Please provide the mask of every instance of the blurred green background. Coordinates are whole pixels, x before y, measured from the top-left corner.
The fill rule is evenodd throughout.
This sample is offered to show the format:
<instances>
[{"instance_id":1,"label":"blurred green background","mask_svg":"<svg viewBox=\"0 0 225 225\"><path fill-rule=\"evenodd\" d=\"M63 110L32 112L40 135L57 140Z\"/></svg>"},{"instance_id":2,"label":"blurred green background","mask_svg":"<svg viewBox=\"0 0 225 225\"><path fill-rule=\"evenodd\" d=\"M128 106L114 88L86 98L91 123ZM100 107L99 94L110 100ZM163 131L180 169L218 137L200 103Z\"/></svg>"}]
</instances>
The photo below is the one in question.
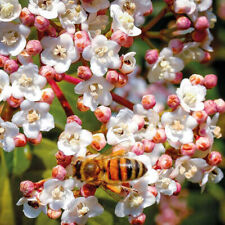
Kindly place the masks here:
<instances>
[{"instance_id":1,"label":"blurred green background","mask_svg":"<svg viewBox=\"0 0 225 225\"><path fill-rule=\"evenodd\" d=\"M54 221L49 219L46 215L42 214L36 219L29 219L24 216L21 207L16 206L16 203L21 196L19 189L20 182L27 179L35 182L42 179L51 176L51 168L56 165L54 154L58 151L56 146L57 138L64 128L66 117L57 99L55 99L51 108L51 113L54 115L56 126L51 132L43 134L43 140L41 144L36 146L28 145L24 148L18 148L10 153L6 153L0 150L0 221L0 225L41 225L45 224L52 225L58 225L61 221ZM184 185L188 190L187 201L190 212L190 216L181 223L184 225L214 225L225 224L225 178L218 184L208 184L205 192L201 195L199 186L188 183ZM225 1L221 0L213 1L214 7L214 12L218 15L218 21L213 31L214 38L213 45L215 49L210 63L206 64L191 63L185 67L184 74L187 77L194 73L205 75L211 73L217 74L219 78L218 86L208 93L209 98L221 98L225 99L225 40ZM101 204L105 207L105 212L100 216L89 220L88 225L99 225L128 224L127 218L118 218L114 216L114 210L116 203L106 194L102 191L98 189L97 195ZM73 90L73 85L61 82L60 86L68 99L75 113L82 119L84 128L91 130L97 130L100 125L91 112L81 113L76 108L76 97ZM144 55L148 47L141 39L137 39L131 49L137 52L136 56L138 64L144 68ZM158 210L157 206L153 206L144 211L147 215L146 224L155 224L154 219ZM225 140L223 138L215 141L214 149L219 150L225 157ZM149 19L158 13L164 4L163 1L153 0L154 12ZM160 30L168 20L173 18L169 15L168 17L163 19L158 25L154 27L154 30ZM222 115L219 122L223 133L223 137L225 137L225 116ZM162 47L167 44L154 41L152 42L158 47ZM29 39L35 39L37 31L33 30ZM76 66L71 66L69 74L73 74L76 70ZM220 165L225 173L225 159ZM21 0L23 6L27 5L27 1Z\"/></svg>"}]
</instances>

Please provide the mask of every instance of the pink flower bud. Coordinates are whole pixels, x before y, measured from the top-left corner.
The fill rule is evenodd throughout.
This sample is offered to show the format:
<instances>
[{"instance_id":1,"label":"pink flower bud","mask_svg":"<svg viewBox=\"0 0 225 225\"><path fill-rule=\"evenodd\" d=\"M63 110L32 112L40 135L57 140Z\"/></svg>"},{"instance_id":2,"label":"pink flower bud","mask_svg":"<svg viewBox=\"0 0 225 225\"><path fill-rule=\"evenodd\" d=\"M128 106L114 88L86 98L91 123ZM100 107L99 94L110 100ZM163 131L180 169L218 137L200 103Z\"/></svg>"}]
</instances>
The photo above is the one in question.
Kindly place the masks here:
<instances>
[{"instance_id":1,"label":"pink flower bud","mask_svg":"<svg viewBox=\"0 0 225 225\"><path fill-rule=\"evenodd\" d=\"M34 25L37 29L38 31L43 32L48 29L48 28L50 24L49 20L41 16L36 16L35 18Z\"/></svg>"},{"instance_id":2,"label":"pink flower bud","mask_svg":"<svg viewBox=\"0 0 225 225\"><path fill-rule=\"evenodd\" d=\"M4 67L5 62L8 60L9 60L9 58L5 56L1 55L0 56L0 67Z\"/></svg>"},{"instance_id":3,"label":"pink flower bud","mask_svg":"<svg viewBox=\"0 0 225 225\"><path fill-rule=\"evenodd\" d=\"M177 72L175 75L175 76L174 80L170 81L174 84L180 84L180 83L183 78L183 73L181 72Z\"/></svg>"},{"instance_id":4,"label":"pink flower bud","mask_svg":"<svg viewBox=\"0 0 225 225\"><path fill-rule=\"evenodd\" d=\"M192 34L192 39L196 42L201 42L205 40L208 34L206 30L195 30Z\"/></svg>"},{"instance_id":5,"label":"pink flower bud","mask_svg":"<svg viewBox=\"0 0 225 225\"><path fill-rule=\"evenodd\" d=\"M85 80L87 80L91 78L92 77L92 73L89 67L87 66L79 66L77 70L77 76L82 79Z\"/></svg>"},{"instance_id":6,"label":"pink flower bud","mask_svg":"<svg viewBox=\"0 0 225 225\"><path fill-rule=\"evenodd\" d=\"M205 51L204 54L204 56L202 60L201 58L201 63L204 63L202 64L207 63L211 60L211 54L209 52Z\"/></svg>"},{"instance_id":7,"label":"pink flower bud","mask_svg":"<svg viewBox=\"0 0 225 225\"><path fill-rule=\"evenodd\" d=\"M48 208L47 212L47 216L51 219L57 220L55 219L57 219L61 216L62 212L62 210L61 209L57 210L54 210L50 208Z\"/></svg>"},{"instance_id":8,"label":"pink flower bud","mask_svg":"<svg viewBox=\"0 0 225 225\"><path fill-rule=\"evenodd\" d=\"M204 81L204 77L200 75L196 74L192 74L194 75L191 75L189 79L192 85L203 85Z\"/></svg>"},{"instance_id":9,"label":"pink flower bud","mask_svg":"<svg viewBox=\"0 0 225 225\"><path fill-rule=\"evenodd\" d=\"M196 111L192 113L192 115L196 120L199 124L202 123L204 123L206 120L208 116L208 115L204 110L202 111Z\"/></svg>"},{"instance_id":10,"label":"pink flower bud","mask_svg":"<svg viewBox=\"0 0 225 225\"><path fill-rule=\"evenodd\" d=\"M91 184L84 184L81 189L81 192L82 196L86 198L90 196L94 196L96 191L96 186Z\"/></svg>"},{"instance_id":11,"label":"pink flower bud","mask_svg":"<svg viewBox=\"0 0 225 225\"><path fill-rule=\"evenodd\" d=\"M143 139L142 141L144 149L144 152L149 153L150 153L154 150L155 144L155 143L149 140Z\"/></svg>"},{"instance_id":12,"label":"pink flower bud","mask_svg":"<svg viewBox=\"0 0 225 225\"><path fill-rule=\"evenodd\" d=\"M65 179L67 173L66 169L62 166L60 165L55 166L52 170L52 177L57 179L60 180L64 180L64 177Z\"/></svg>"},{"instance_id":13,"label":"pink flower bud","mask_svg":"<svg viewBox=\"0 0 225 225\"><path fill-rule=\"evenodd\" d=\"M94 113L97 119L102 123L107 123L109 120L111 116L111 109L109 107L103 106L99 106L95 111Z\"/></svg>"},{"instance_id":14,"label":"pink flower bud","mask_svg":"<svg viewBox=\"0 0 225 225\"><path fill-rule=\"evenodd\" d=\"M216 103L212 100L206 100L204 103L204 109L208 115L212 115L216 113L217 111L217 107Z\"/></svg>"},{"instance_id":15,"label":"pink flower bud","mask_svg":"<svg viewBox=\"0 0 225 225\"><path fill-rule=\"evenodd\" d=\"M136 217L130 216L128 218L130 224L135 225L143 225L144 224L146 219L146 215L143 213L140 214L140 215Z\"/></svg>"},{"instance_id":16,"label":"pink flower bud","mask_svg":"<svg viewBox=\"0 0 225 225\"><path fill-rule=\"evenodd\" d=\"M85 112L89 110L90 108L84 105L83 102L83 96L80 96L77 101L77 109L80 111Z\"/></svg>"},{"instance_id":17,"label":"pink flower bud","mask_svg":"<svg viewBox=\"0 0 225 225\"><path fill-rule=\"evenodd\" d=\"M32 182L28 180L24 181L23 180L20 184L20 190L23 194L25 197L29 197L32 193L34 191L34 187L35 187L33 182Z\"/></svg>"},{"instance_id":18,"label":"pink flower bud","mask_svg":"<svg viewBox=\"0 0 225 225\"><path fill-rule=\"evenodd\" d=\"M67 118L67 123L70 123L75 122L81 126L82 124L82 122L80 118L76 115L72 115L68 117Z\"/></svg>"},{"instance_id":19,"label":"pink flower bud","mask_svg":"<svg viewBox=\"0 0 225 225\"><path fill-rule=\"evenodd\" d=\"M74 38L75 45L81 53L82 51L83 53L84 48L91 44L91 43L88 33L85 31L79 31L75 33Z\"/></svg>"},{"instance_id":20,"label":"pink flower bud","mask_svg":"<svg viewBox=\"0 0 225 225\"><path fill-rule=\"evenodd\" d=\"M177 95L173 94L174 95L169 95L167 99L167 103L170 108L175 109L180 105L180 101Z\"/></svg>"},{"instance_id":21,"label":"pink flower bud","mask_svg":"<svg viewBox=\"0 0 225 225\"><path fill-rule=\"evenodd\" d=\"M222 158L221 153L216 151L212 151L212 153L211 151L207 157L207 163L211 166L216 166L220 163L222 162Z\"/></svg>"},{"instance_id":22,"label":"pink flower bud","mask_svg":"<svg viewBox=\"0 0 225 225\"><path fill-rule=\"evenodd\" d=\"M213 101L216 103L217 112L222 113L224 113L225 111L225 101L224 100L220 98L221 99L217 99Z\"/></svg>"},{"instance_id":23,"label":"pink flower bud","mask_svg":"<svg viewBox=\"0 0 225 225\"><path fill-rule=\"evenodd\" d=\"M196 141L196 145L197 149L201 151L205 151L209 149L211 146L211 145L210 141L208 137L199 137Z\"/></svg>"},{"instance_id":24,"label":"pink flower bud","mask_svg":"<svg viewBox=\"0 0 225 225\"><path fill-rule=\"evenodd\" d=\"M145 123L145 121L143 117L144 116L142 116L135 114L133 117L133 121L135 121L135 122L138 126L138 130L140 130L144 127Z\"/></svg>"},{"instance_id":25,"label":"pink flower bud","mask_svg":"<svg viewBox=\"0 0 225 225\"><path fill-rule=\"evenodd\" d=\"M114 31L111 37L111 41L112 40L118 43L120 46L128 48L132 46L133 42L133 37L129 36L120 30L116 30L115 33Z\"/></svg>"},{"instance_id":26,"label":"pink flower bud","mask_svg":"<svg viewBox=\"0 0 225 225\"><path fill-rule=\"evenodd\" d=\"M161 169L168 169L172 167L173 160L172 160L171 156L170 156L166 154L162 154L159 158L157 162L157 166Z\"/></svg>"},{"instance_id":27,"label":"pink flower bud","mask_svg":"<svg viewBox=\"0 0 225 225\"><path fill-rule=\"evenodd\" d=\"M16 147L22 147L26 146L27 142L26 136L24 134L20 133L18 135L14 137L14 142Z\"/></svg>"},{"instance_id":28,"label":"pink flower bud","mask_svg":"<svg viewBox=\"0 0 225 225\"><path fill-rule=\"evenodd\" d=\"M103 133L96 133L98 134L94 134L92 137L92 142L91 144L92 148L93 148L98 151L100 151L105 147L107 143L105 137Z\"/></svg>"},{"instance_id":29,"label":"pink flower bud","mask_svg":"<svg viewBox=\"0 0 225 225\"><path fill-rule=\"evenodd\" d=\"M218 79L216 75L212 74L208 74L210 75L206 75L204 79L204 85L207 89L211 89L215 87L217 84Z\"/></svg>"},{"instance_id":30,"label":"pink flower bud","mask_svg":"<svg viewBox=\"0 0 225 225\"><path fill-rule=\"evenodd\" d=\"M47 89L42 90L42 96L40 101L43 102L45 102L49 104L52 104L53 101L55 96L54 91L50 88L45 88Z\"/></svg>"},{"instance_id":31,"label":"pink flower bud","mask_svg":"<svg viewBox=\"0 0 225 225\"><path fill-rule=\"evenodd\" d=\"M68 166L71 162L72 156L68 156L64 155L64 153L62 151L58 151L55 155L57 162L57 164L63 166L64 168Z\"/></svg>"},{"instance_id":32,"label":"pink flower bud","mask_svg":"<svg viewBox=\"0 0 225 225\"><path fill-rule=\"evenodd\" d=\"M111 84L116 85L118 83L119 77L119 73L115 70L109 70L106 75L107 82L108 80Z\"/></svg>"},{"instance_id":33,"label":"pink flower bud","mask_svg":"<svg viewBox=\"0 0 225 225\"><path fill-rule=\"evenodd\" d=\"M178 39L172 39L169 43L169 48L171 48L174 54L177 54L181 52L183 48L183 46L184 46L182 41Z\"/></svg>"},{"instance_id":34,"label":"pink flower bud","mask_svg":"<svg viewBox=\"0 0 225 225\"><path fill-rule=\"evenodd\" d=\"M203 30L209 28L209 22L206 16L200 16L200 18L199 16L195 22L195 28L198 30Z\"/></svg>"},{"instance_id":35,"label":"pink flower bud","mask_svg":"<svg viewBox=\"0 0 225 225\"><path fill-rule=\"evenodd\" d=\"M145 95L142 97L142 101L141 102L143 106L146 110L151 109L155 106L156 102L155 97L154 95Z\"/></svg>"},{"instance_id":36,"label":"pink flower bud","mask_svg":"<svg viewBox=\"0 0 225 225\"><path fill-rule=\"evenodd\" d=\"M54 80L57 82L59 82L63 80L65 76L65 73L55 73Z\"/></svg>"},{"instance_id":37,"label":"pink flower bud","mask_svg":"<svg viewBox=\"0 0 225 225\"><path fill-rule=\"evenodd\" d=\"M155 197L158 195L158 192L156 187L154 186L148 186L148 192L152 193Z\"/></svg>"},{"instance_id":38,"label":"pink flower bud","mask_svg":"<svg viewBox=\"0 0 225 225\"><path fill-rule=\"evenodd\" d=\"M127 84L128 80L128 76L124 74L120 74L120 72L118 76L118 81L115 85L115 87L119 88L123 87Z\"/></svg>"},{"instance_id":39,"label":"pink flower bud","mask_svg":"<svg viewBox=\"0 0 225 225\"><path fill-rule=\"evenodd\" d=\"M24 98L17 99L12 96L11 96L7 99L7 103L13 108L18 108L20 105L24 100Z\"/></svg>"},{"instance_id":40,"label":"pink flower bud","mask_svg":"<svg viewBox=\"0 0 225 225\"><path fill-rule=\"evenodd\" d=\"M16 72L18 70L19 66L15 60L10 59L6 61L4 65L4 68L5 72L10 73Z\"/></svg>"},{"instance_id":41,"label":"pink flower bud","mask_svg":"<svg viewBox=\"0 0 225 225\"><path fill-rule=\"evenodd\" d=\"M32 40L28 41L26 48L26 52L30 55L34 56L38 54L42 51L42 46L39 40Z\"/></svg>"},{"instance_id":42,"label":"pink flower bud","mask_svg":"<svg viewBox=\"0 0 225 225\"><path fill-rule=\"evenodd\" d=\"M144 147L143 143L139 142L137 142L131 147L131 151L137 155L141 155L144 154Z\"/></svg>"},{"instance_id":43,"label":"pink flower bud","mask_svg":"<svg viewBox=\"0 0 225 225\"><path fill-rule=\"evenodd\" d=\"M161 129L157 129L155 136L153 138L154 143L164 143L166 140L167 139L166 134L164 129L160 128Z\"/></svg>"},{"instance_id":44,"label":"pink flower bud","mask_svg":"<svg viewBox=\"0 0 225 225\"><path fill-rule=\"evenodd\" d=\"M176 185L177 189L173 194L174 196L175 194L175 196L179 194L182 188L181 184L178 182L176 182Z\"/></svg>"},{"instance_id":45,"label":"pink flower bud","mask_svg":"<svg viewBox=\"0 0 225 225\"><path fill-rule=\"evenodd\" d=\"M40 131L38 137L34 139L28 138L27 139L28 142L34 145L37 145L41 143L42 139L42 134Z\"/></svg>"},{"instance_id":46,"label":"pink flower bud","mask_svg":"<svg viewBox=\"0 0 225 225\"><path fill-rule=\"evenodd\" d=\"M176 25L177 29L181 30L185 30L189 28L190 28L191 24L191 22L187 17L183 16L179 17L176 21Z\"/></svg>"},{"instance_id":47,"label":"pink flower bud","mask_svg":"<svg viewBox=\"0 0 225 225\"><path fill-rule=\"evenodd\" d=\"M152 49L154 50L147 50L145 56L145 60L150 64L154 64L158 59L158 55L159 57L158 52L158 50L156 49Z\"/></svg>"},{"instance_id":48,"label":"pink flower bud","mask_svg":"<svg viewBox=\"0 0 225 225\"><path fill-rule=\"evenodd\" d=\"M23 24L27 26L32 26L34 24L35 16L27 9L29 8L23 8L20 14L20 19Z\"/></svg>"},{"instance_id":49,"label":"pink flower bud","mask_svg":"<svg viewBox=\"0 0 225 225\"><path fill-rule=\"evenodd\" d=\"M196 148L195 144L194 143L191 143L187 144L183 144L181 147L181 154L184 155L190 156L194 155Z\"/></svg>"},{"instance_id":50,"label":"pink flower bud","mask_svg":"<svg viewBox=\"0 0 225 225\"><path fill-rule=\"evenodd\" d=\"M46 35L52 37L57 37L57 32L55 28L51 25L49 25L45 31Z\"/></svg>"}]
</instances>

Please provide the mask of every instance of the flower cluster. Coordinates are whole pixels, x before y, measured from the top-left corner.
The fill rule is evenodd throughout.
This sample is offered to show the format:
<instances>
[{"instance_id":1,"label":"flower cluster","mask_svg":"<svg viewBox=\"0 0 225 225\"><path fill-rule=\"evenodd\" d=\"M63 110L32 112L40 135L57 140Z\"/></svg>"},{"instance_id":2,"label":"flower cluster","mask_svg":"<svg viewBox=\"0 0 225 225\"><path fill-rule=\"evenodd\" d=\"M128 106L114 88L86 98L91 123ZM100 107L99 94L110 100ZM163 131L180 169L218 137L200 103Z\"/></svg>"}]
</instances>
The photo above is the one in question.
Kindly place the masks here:
<instances>
[{"instance_id":1,"label":"flower cluster","mask_svg":"<svg viewBox=\"0 0 225 225\"><path fill-rule=\"evenodd\" d=\"M217 167L222 160L221 154L213 149L214 138L222 137L220 127L216 125L220 114L225 112L225 102L221 99L206 99L207 89L211 89L217 85L217 77L213 74L206 75L194 74L187 78L183 79L182 69L191 61L206 62L210 60L212 35L210 31L217 19L212 12L212 1L208 0L197 1L189 0L165 0L165 8L147 24L145 18L152 14L153 8L151 0L140 1L136 0L115 0L111 2L107 0L29 0L28 8L22 8L18 0L0 0L0 86L0 147L9 153L16 147L22 147L28 144L39 144L42 139L42 133L54 129L54 118L49 111L55 95L58 99L67 116L65 128L58 138L57 146L59 151L55 155L58 165L52 169L52 177L36 182L26 181L21 182L20 189L23 195L16 205L22 205L25 216L35 218L42 212L52 219L61 218L61 224L85 224L89 218L99 215L105 210L94 194L98 186L106 189L118 197L118 202L115 208L115 215L119 217L127 216L130 224L144 224L146 217L142 210L168 197L178 195L185 180L199 185L203 191L208 182L218 183L223 177L223 172ZM68 82L74 85L74 96L78 94L77 107L82 112L90 110L101 124L101 129L93 132L83 129L81 119L75 115L63 92L56 82ZM146 79L153 84L147 84L136 62L136 52L129 50L136 37L141 37L151 48L145 54L145 64L148 69ZM175 19L164 29L159 32L151 31L152 27L170 11ZM167 43L166 47L157 50L151 42L151 38L156 38ZM34 28L38 35L29 35ZM73 75L66 74L72 67ZM168 83L178 84L177 89ZM32 36L35 40L28 40ZM158 221L164 219L159 216ZM126 107L121 108L118 104Z\"/></svg>"}]
</instances>

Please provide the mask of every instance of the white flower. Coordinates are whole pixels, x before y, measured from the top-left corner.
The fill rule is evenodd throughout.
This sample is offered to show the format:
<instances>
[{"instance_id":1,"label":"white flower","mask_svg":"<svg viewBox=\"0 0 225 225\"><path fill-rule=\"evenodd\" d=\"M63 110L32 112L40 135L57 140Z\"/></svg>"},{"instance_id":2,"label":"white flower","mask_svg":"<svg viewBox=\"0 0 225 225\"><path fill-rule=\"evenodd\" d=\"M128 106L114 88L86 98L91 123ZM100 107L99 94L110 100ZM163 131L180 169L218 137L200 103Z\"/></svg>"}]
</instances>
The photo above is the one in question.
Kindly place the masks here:
<instances>
[{"instance_id":1,"label":"white flower","mask_svg":"<svg viewBox=\"0 0 225 225\"><path fill-rule=\"evenodd\" d=\"M115 41L108 40L104 35L97 35L92 41L91 45L88 46L84 49L83 54L84 59L90 61L91 67L92 72L97 76L102 76L106 73L108 68L114 69L118 69L121 65L121 61L118 54L120 47Z\"/></svg>"},{"instance_id":2,"label":"white flower","mask_svg":"<svg viewBox=\"0 0 225 225\"><path fill-rule=\"evenodd\" d=\"M180 103L184 110L188 112L193 111L200 111L204 109L204 105L203 101L205 100L206 90L206 89L204 86L200 85L192 85L189 79L183 79L180 85L180 88L177 89L176 93L180 100Z\"/></svg>"},{"instance_id":3,"label":"white flower","mask_svg":"<svg viewBox=\"0 0 225 225\"><path fill-rule=\"evenodd\" d=\"M38 101L42 98L42 93L41 89L45 87L46 82L46 78L38 74L39 71L38 66L30 63L30 64L25 65L21 66L18 70L10 75L10 80L12 84L12 96L18 99L24 97L29 100L32 101Z\"/></svg>"},{"instance_id":4,"label":"white flower","mask_svg":"<svg viewBox=\"0 0 225 225\"><path fill-rule=\"evenodd\" d=\"M107 0L93 0L89 2L91 3L87 2L89 1L81 0L82 7L89 13L95 13L99 11L100 10L108 8L110 6L110 2Z\"/></svg>"},{"instance_id":5,"label":"white flower","mask_svg":"<svg viewBox=\"0 0 225 225\"><path fill-rule=\"evenodd\" d=\"M16 56L21 53L26 45L26 39L28 36L30 32L30 29L22 24L16 25L18 24L8 23L0 23L0 31L1 29L0 38L0 54L5 55L9 55Z\"/></svg>"},{"instance_id":6,"label":"white flower","mask_svg":"<svg viewBox=\"0 0 225 225\"><path fill-rule=\"evenodd\" d=\"M36 15L40 15L48 19L53 19L57 17L59 12L60 13L61 13L65 11L65 6L62 1L58 0L29 0L29 3L28 8L32 13Z\"/></svg>"},{"instance_id":7,"label":"white flower","mask_svg":"<svg viewBox=\"0 0 225 225\"><path fill-rule=\"evenodd\" d=\"M75 122L70 123L66 124L65 129L66 130L62 133L61 134L58 141L58 148L66 155L86 156L86 148L92 141L92 136L91 132L88 131L81 128L82 127Z\"/></svg>"},{"instance_id":8,"label":"white flower","mask_svg":"<svg viewBox=\"0 0 225 225\"><path fill-rule=\"evenodd\" d=\"M110 120L107 125L108 130L107 135L107 143L111 145L122 144L122 145L125 144L130 146L134 144L135 143L134 134L138 129L138 126L136 122L132 120L133 118L133 112L130 110L126 109L122 109L117 115L116 117L111 117Z\"/></svg>"},{"instance_id":9,"label":"white flower","mask_svg":"<svg viewBox=\"0 0 225 225\"><path fill-rule=\"evenodd\" d=\"M161 120L162 124L165 128L166 135L169 141L176 142L180 142L184 144L193 142L193 132L192 130L198 125L196 120L195 118L191 116L180 107L175 111L171 112L165 112L162 116Z\"/></svg>"},{"instance_id":10,"label":"white flower","mask_svg":"<svg viewBox=\"0 0 225 225\"><path fill-rule=\"evenodd\" d=\"M209 52L213 52L213 48L210 46L213 40L214 39L212 34L211 33L209 29L207 29L207 36L204 41L201 42L201 47L205 50Z\"/></svg>"},{"instance_id":11,"label":"white flower","mask_svg":"<svg viewBox=\"0 0 225 225\"><path fill-rule=\"evenodd\" d=\"M39 198L42 204L46 205L49 204L49 207L54 210L58 210L62 208L62 209L66 209L68 205L74 198L73 192L71 190L75 187L75 183L73 179L69 179L67 180L61 181L57 179L48 179L44 184L44 188L40 194Z\"/></svg>"},{"instance_id":12,"label":"white flower","mask_svg":"<svg viewBox=\"0 0 225 225\"><path fill-rule=\"evenodd\" d=\"M14 137L19 134L19 128L13 123L9 122L5 122L0 118L0 148L3 148L5 151L10 152L15 148L15 146Z\"/></svg>"},{"instance_id":13,"label":"white flower","mask_svg":"<svg viewBox=\"0 0 225 225\"><path fill-rule=\"evenodd\" d=\"M3 100L4 101L11 96L11 86L9 84L9 77L7 73L5 71L1 70L0 71L0 103Z\"/></svg>"},{"instance_id":14,"label":"white flower","mask_svg":"<svg viewBox=\"0 0 225 225\"><path fill-rule=\"evenodd\" d=\"M145 110L143 106L140 104L136 104L134 107L134 113L138 114L138 115L142 116L145 122L144 127L140 130L137 132L135 136L137 140L142 139L152 140L156 133L156 128L158 124L159 120L159 116L157 112L151 109L152 110Z\"/></svg>"},{"instance_id":15,"label":"white flower","mask_svg":"<svg viewBox=\"0 0 225 225\"><path fill-rule=\"evenodd\" d=\"M23 211L25 216L29 218L34 218L38 217L41 212L45 212L43 213L47 214L47 206L42 204L39 200L38 197L39 194L35 193L35 195L31 197L27 198L24 197L20 198L16 205L18 206L23 205Z\"/></svg>"},{"instance_id":16,"label":"white flower","mask_svg":"<svg viewBox=\"0 0 225 225\"><path fill-rule=\"evenodd\" d=\"M128 216L126 215L131 215L134 217L136 217L140 215L143 211L143 209L152 205L155 203L155 199L154 195L147 190L148 186L148 184L147 180L142 180L140 181L135 183L132 187L132 189L128 195L123 200L118 202L116 206L115 211L116 216L121 217Z\"/></svg>"},{"instance_id":17,"label":"white flower","mask_svg":"<svg viewBox=\"0 0 225 225\"><path fill-rule=\"evenodd\" d=\"M122 67L120 69L121 72L125 74L128 74L134 71L136 66L136 60L134 56L136 55L136 52L130 52L124 55L122 55Z\"/></svg>"},{"instance_id":18,"label":"white flower","mask_svg":"<svg viewBox=\"0 0 225 225\"><path fill-rule=\"evenodd\" d=\"M110 10L111 17L113 18L112 25L112 29L115 30L120 30L127 34L129 36L137 36L141 34L141 29L135 26L135 23L133 15L130 15L127 11L123 12L120 6L115 4L116 5L111 5Z\"/></svg>"},{"instance_id":19,"label":"white flower","mask_svg":"<svg viewBox=\"0 0 225 225\"><path fill-rule=\"evenodd\" d=\"M77 3L77 1L65 0L63 0L64 3L66 8L64 12L61 14L59 14L59 19L62 26L64 28L70 33L75 33L75 24L80 24L86 21L87 17L87 15L83 8L82 8L80 4Z\"/></svg>"},{"instance_id":20,"label":"white flower","mask_svg":"<svg viewBox=\"0 0 225 225\"><path fill-rule=\"evenodd\" d=\"M191 158L187 156L183 156L183 157L178 158L175 163L175 168L171 174L170 173L170 177L174 179L175 178L178 182L182 183L186 177L190 182L194 183L198 183L200 184L202 180L204 175L204 171L208 166L208 165L204 159L198 158Z\"/></svg>"},{"instance_id":21,"label":"white flower","mask_svg":"<svg viewBox=\"0 0 225 225\"><path fill-rule=\"evenodd\" d=\"M93 112L97 107L99 104L102 105L106 106L110 105L112 101L112 97L110 92L113 88L114 86L108 82L105 78L101 77L92 76L89 80L81 82L75 87L75 93L79 94L83 94L83 102L85 106L90 107L90 108Z\"/></svg>"},{"instance_id":22,"label":"white flower","mask_svg":"<svg viewBox=\"0 0 225 225\"><path fill-rule=\"evenodd\" d=\"M49 65L54 67L57 73L63 73L67 71L72 63L77 61L79 58L79 53L75 46L74 45L73 40L70 34L65 33L56 38L49 37L45 37L41 40L42 46L44 50L41 54L41 60L44 64Z\"/></svg>"},{"instance_id":23,"label":"white flower","mask_svg":"<svg viewBox=\"0 0 225 225\"><path fill-rule=\"evenodd\" d=\"M8 22L13 20L19 17L21 10L21 6L18 1L19 0L0 0L0 21L3 22Z\"/></svg>"},{"instance_id":24,"label":"white flower","mask_svg":"<svg viewBox=\"0 0 225 225\"><path fill-rule=\"evenodd\" d=\"M63 223L74 223L82 225L86 224L88 218L94 217L100 215L104 210L104 209L98 202L97 198L95 196L91 196L86 198L83 197L79 197L75 199L72 200L69 204L66 210L63 212L62 216L61 220L62 218Z\"/></svg>"},{"instance_id":25,"label":"white flower","mask_svg":"<svg viewBox=\"0 0 225 225\"><path fill-rule=\"evenodd\" d=\"M170 81L174 79L176 75L176 73L181 71L184 67L184 62L180 58L176 57L173 56L173 53L171 49L169 48L164 48L160 53L158 59L155 64L152 65L148 74L148 78L150 82L155 82L161 80L168 80Z\"/></svg>"},{"instance_id":26,"label":"white flower","mask_svg":"<svg viewBox=\"0 0 225 225\"><path fill-rule=\"evenodd\" d=\"M48 131L54 128L54 120L53 116L49 113L48 114L49 108L49 104L42 102L33 102L28 100L24 100L20 105L21 111L20 111L13 115L12 122L13 122L20 127L23 127L24 132L27 137L30 138L34 139L38 137L40 131Z\"/></svg>"}]
</instances>

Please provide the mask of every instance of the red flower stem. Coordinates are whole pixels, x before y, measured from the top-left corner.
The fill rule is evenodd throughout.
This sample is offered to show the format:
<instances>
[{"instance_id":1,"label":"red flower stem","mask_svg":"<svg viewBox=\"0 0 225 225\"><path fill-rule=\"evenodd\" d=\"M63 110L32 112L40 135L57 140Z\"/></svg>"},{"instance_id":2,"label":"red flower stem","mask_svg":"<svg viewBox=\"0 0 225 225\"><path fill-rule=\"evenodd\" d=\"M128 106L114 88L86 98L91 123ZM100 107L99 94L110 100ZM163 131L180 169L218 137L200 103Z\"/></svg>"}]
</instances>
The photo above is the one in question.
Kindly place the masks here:
<instances>
[{"instance_id":1,"label":"red flower stem","mask_svg":"<svg viewBox=\"0 0 225 225\"><path fill-rule=\"evenodd\" d=\"M65 75L63 79L64 80L68 82L76 85L77 84L83 81L83 80L76 78L70 75Z\"/></svg>"},{"instance_id":2,"label":"red flower stem","mask_svg":"<svg viewBox=\"0 0 225 225\"><path fill-rule=\"evenodd\" d=\"M73 115L74 115L73 111L69 103L66 99L64 95L59 87L56 82L52 79L48 79L48 83L52 86L51 87L53 90L58 99L64 110L67 116L67 117Z\"/></svg>"},{"instance_id":3,"label":"red flower stem","mask_svg":"<svg viewBox=\"0 0 225 225\"><path fill-rule=\"evenodd\" d=\"M133 109L134 104L128 100L118 95L113 92L111 92L111 93L113 100L119 104L124 106L130 109L130 110L134 110Z\"/></svg>"}]
</instances>

